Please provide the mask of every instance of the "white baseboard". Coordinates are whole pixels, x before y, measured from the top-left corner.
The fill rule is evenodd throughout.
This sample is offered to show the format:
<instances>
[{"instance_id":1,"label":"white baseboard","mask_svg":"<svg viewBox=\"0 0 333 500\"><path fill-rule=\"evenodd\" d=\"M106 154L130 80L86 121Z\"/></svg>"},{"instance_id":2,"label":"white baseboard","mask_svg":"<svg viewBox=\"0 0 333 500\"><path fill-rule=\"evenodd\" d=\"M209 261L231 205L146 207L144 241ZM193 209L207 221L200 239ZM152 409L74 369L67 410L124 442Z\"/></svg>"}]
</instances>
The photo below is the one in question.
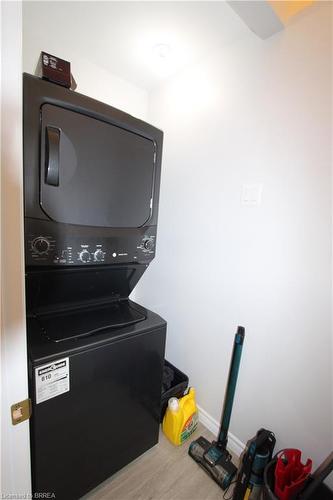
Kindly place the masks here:
<instances>
[{"instance_id":1,"label":"white baseboard","mask_svg":"<svg viewBox=\"0 0 333 500\"><path fill-rule=\"evenodd\" d=\"M219 432L220 426L219 422L217 421L209 414L202 408L198 405L197 405L199 416L199 421L210 431L216 436L217 436ZM229 432L228 435L228 449L232 452L239 457L244 449L246 445L240 441L236 436Z\"/></svg>"}]
</instances>

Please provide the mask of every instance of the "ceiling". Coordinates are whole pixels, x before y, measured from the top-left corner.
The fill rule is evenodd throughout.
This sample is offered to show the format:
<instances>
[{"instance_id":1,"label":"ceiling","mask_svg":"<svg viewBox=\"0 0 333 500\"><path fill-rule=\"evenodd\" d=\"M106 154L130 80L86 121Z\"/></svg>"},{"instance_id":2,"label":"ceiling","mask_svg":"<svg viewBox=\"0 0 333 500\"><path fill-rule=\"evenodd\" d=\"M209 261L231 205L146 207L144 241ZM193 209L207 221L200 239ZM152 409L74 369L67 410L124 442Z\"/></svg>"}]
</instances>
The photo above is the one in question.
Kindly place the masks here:
<instances>
[{"instance_id":1,"label":"ceiling","mask_svg":"<svg viewBox=\"0 0 333 500\"><path fill-rule=\"evenodd\" d=\"M23 53L34 50L36 61L41 50L49 50L48 47L57 47L57 56L70 59L76 55L87 59L112 73L145 89L150 90L166 78L210 54L219 48L232 43L244 36L248 35L248 28L226 2L222 1L209 2L205 1L199 2L184 1L172 2L113 1L105 2L58 2L31 2L23 1Z\"/></svg>"}]
</instances>

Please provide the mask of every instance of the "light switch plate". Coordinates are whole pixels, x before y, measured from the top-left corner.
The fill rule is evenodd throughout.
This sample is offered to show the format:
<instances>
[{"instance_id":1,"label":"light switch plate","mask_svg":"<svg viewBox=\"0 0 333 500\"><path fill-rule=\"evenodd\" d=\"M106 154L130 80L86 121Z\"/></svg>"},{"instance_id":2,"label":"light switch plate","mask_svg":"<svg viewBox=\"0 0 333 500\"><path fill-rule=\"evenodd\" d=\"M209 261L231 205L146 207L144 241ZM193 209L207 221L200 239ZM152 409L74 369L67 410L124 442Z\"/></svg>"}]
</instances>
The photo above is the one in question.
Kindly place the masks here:
<instances>
[{"instance_id":1,"label":"light switch plate","mask_svg":"<svg viewBox=\"0 0 333 500\"><path fill-rule=\"evenodd\" d=\"M259 183L254 183L252 184L243 184L242 189L241 201L242 205L249 206L259 206L261 203L263 187L263 185Z\"/></svg>"}]
</instances>

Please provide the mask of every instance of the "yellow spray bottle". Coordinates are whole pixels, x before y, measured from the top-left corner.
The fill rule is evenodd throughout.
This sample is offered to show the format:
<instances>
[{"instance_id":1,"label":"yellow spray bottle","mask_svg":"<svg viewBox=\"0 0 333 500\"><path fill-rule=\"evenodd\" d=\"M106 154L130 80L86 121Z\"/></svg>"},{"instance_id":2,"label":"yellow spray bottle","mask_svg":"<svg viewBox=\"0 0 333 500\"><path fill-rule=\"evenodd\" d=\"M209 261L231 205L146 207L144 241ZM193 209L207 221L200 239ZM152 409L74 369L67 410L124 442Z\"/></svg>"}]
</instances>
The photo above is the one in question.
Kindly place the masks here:
<instances>
[{"instance_id":1,"label":"yellow spray bottle","mask_svg":"<svg viewBox=\"0 0 333 500\"><path fill-rule=\"evenodd\" d=\"M179 446L195 431L198 423L198 414L195 399L195 392L194 388L190 388L189 393L179 399L174 397L169 399L167 409L163 420L162 427L163 431L168 438L174 445Z\"/></svg>"}]
</instances>

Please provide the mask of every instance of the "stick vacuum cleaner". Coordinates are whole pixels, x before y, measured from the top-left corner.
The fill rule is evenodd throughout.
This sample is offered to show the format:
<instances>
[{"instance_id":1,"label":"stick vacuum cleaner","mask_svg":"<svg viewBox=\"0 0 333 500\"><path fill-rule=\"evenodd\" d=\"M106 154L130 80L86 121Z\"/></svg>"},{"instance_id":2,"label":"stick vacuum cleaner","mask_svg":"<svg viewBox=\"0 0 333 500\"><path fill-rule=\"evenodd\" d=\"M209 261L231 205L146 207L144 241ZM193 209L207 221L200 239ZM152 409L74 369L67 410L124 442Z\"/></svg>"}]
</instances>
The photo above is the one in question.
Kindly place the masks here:
<instances>
[{"instance_id":1,"label":"stick vacuum cleaner","mask_svg":"<svg viewBox=\"0 0 333 500\"><path fill-rule=\"evenodd\" d=\"M221 425L218 440L211 443L202 436L190 444L189 450L189 454L217 483L224 491L229 486L237 472L237 467L232 463L230 454L226 449L228 438L228 432L239 369L243 344L245 335L245 331L244 327L239 326L235 335L232 355L223 408Z\"/></svg>"}]
</instances>

